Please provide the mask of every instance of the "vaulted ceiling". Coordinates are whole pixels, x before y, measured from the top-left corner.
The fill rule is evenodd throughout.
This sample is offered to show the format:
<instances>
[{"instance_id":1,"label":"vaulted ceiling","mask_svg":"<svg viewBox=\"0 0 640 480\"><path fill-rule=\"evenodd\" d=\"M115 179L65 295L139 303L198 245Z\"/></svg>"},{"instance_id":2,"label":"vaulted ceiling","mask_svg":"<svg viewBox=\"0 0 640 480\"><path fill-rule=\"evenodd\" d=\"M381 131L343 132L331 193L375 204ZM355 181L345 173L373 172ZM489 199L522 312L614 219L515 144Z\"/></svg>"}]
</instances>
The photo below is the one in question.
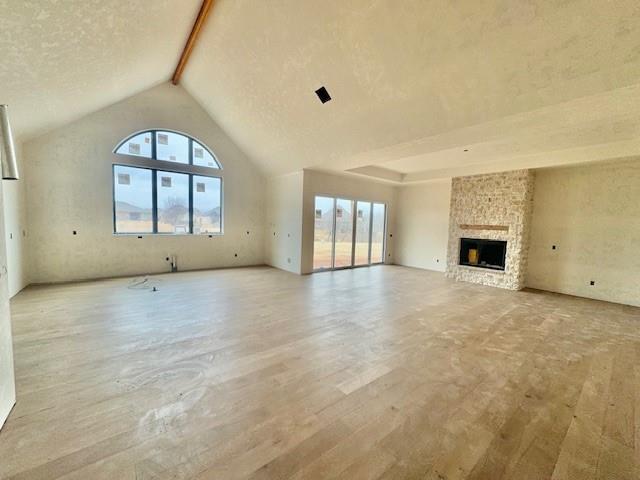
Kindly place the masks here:
<instances>
[{"instance_id":1,"label":"vaulted ceiling","mask_svg":"<svg viewBox=\"0 0 640 480\"><path fill-rule=\"evenodd\" d=\"M19 138L28 139L62 125L168 80L173 72L200 5L200 0L63 0L0 0L0 103L9 104L13 128Z\"/></svg>"},{"instance_id":2,"label":"vaulted ceiling","mask_svg":"<svg viewBox=\"0 0 640 480\"><path fill-rule=\"evenodd\" d=\"M562 1L504 0L327 0L320 2L305 0L217 0L183 77L182 84L256 163L272 175L312 167L354 172L396 182L409 182L444 176L502 169L553 165L639 155L640 144L640 3L634 0L566 0ZM0 102L15 103L15 126L28 137L169 79L201 2L188 0L141 2L114 0L68 2L0 0L0 41L4 52L0 70ZM321 105L313 91L324 85L334 99Z\"/></svg>"}]
</instances>

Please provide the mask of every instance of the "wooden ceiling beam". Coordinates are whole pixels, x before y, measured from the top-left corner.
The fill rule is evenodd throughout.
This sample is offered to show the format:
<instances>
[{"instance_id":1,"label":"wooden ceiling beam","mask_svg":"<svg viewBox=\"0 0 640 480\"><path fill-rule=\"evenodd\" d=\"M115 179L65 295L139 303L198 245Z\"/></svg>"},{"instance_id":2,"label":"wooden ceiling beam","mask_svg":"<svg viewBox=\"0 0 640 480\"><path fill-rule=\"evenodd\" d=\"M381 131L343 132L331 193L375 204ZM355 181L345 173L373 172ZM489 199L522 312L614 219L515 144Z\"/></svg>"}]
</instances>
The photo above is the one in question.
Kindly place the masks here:
<instances>
[{"instance_id":1,"label":"wooden ceiling beam","mask_svg":"<svg viewBox=\"0 0 640 480\"><path fill-rule=\"evenodd\" d=\"M203 0L201 7L185 46L172 78L172 83L177 86L179 82L196 42L204 23L206 20L215 0Z\"/></svg>"}]
</instances>

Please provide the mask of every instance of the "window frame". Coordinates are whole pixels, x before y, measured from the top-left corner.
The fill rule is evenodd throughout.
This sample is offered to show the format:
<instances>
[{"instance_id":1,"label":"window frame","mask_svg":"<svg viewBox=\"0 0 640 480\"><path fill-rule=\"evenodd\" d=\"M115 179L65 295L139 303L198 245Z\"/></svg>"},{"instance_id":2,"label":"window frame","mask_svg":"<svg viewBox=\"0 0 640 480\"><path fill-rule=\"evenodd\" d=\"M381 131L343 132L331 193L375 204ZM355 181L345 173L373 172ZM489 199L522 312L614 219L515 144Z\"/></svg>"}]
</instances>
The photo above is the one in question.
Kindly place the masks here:
<instances>
[{"instance_id":1,"label":"window frame","mask_svg":"<svg viewBox=\"0 0 640 480\"><path fill-rule=\"evenodd\" d=\"M113 154L130 158L151 160L159 162L163 162L185 166L190 166L214 170L222 170L223 168L217 157L206 144L197 138L183 132L176 130L164 128L155 128L151 129L146 129L135 132L131 134L119 142L113 150ZM183 163L175 161L159 159L157 157L157 132L166 132L176 134L184 137L188 139L188 163ZM139 155L133 155L125 153L118 153L118 150L126 143L133 138L146 133L151 133L151 157L147 157ZM196 165L193 162L193 143L195 142L205 149L205 151L211 155L216 165L215 167Z\"/></svg>"},{"instance_id":2,"label":"window frame","mask_svg":"<svg viewBox=\"0 0 640 480\"><path fill-rule=\"evenodd\" d=\"M137 131L132 133L119 142L111 152L117 157L112 164L112 205L113 215L112 234L118 236L135 236L139 237L151 235L156 236L206 236L211 237L224 235L225 204L223 167L218 158L203 141L184 132L168 128L156 127ZM133 232L118 232L116 228L116 187L115 170L117 166L124 167L145 169L151 171L152 191L152 232L137 233ZM189 233L158 232L158 207L157 172L164 172L189 175ZM220 181L220 231L211 233L194 233L193 214L194 207L193 176L209 177ZM183 136L188 140L188 155L189 163L181 163L176 161L157 159L157 132L165 132ZM120 148L133 138L146 133L151 133L151 157L117 152ZM203 148L213 158L216 167L193 164L194 157L193 152L194 142Z\"/></svg>"},{"instance_id":3,"label":"window frame","mask_svg":"<svg viewBox=\"0 0 640 480\"><path fill-rule=\"evenodd\" d=\"M122 236L142 236L146 235L173 236L207 236L211 237L224 235L224 181L223 177L199 172L193 172L177 169L164 168L145 166L138 164L112 163L112 195L113 235ZM130 232L118 232L116 227L117 223L116 214L116 167L123 167L144 169L151 171L152 192L152 231L140 233ZM181 174L187 175L189 180L189 191L188 195L189 201L189 233L181 233L158 232L157 176L159 172L163 172ZM193 233L193 217L194 211L193 188L193 176L205 177L220 180L220 232ZM172 164L176 162L165 162Z\"/></svg>"}]
</instances>

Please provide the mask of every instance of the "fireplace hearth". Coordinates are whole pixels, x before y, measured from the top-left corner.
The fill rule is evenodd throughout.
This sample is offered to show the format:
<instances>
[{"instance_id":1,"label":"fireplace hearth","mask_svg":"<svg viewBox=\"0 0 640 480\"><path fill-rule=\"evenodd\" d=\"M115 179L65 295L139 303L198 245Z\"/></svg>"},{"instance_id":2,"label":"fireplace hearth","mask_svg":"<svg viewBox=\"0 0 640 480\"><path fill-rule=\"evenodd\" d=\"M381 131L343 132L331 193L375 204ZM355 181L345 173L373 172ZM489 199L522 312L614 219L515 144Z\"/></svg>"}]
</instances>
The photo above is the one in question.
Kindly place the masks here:
<instances>
[{"instance_id":1,"label":"fireplace hearth","mask_svg":"<svg viewBox=\"0 0 640 480\"><path fill-rule=\"evenodd\" d=\"M491 240L467 238L460 238L460 248L459 265L495 270L504 271L505 265L507 242L498 240Z\"/></svg>"}]
</instances>

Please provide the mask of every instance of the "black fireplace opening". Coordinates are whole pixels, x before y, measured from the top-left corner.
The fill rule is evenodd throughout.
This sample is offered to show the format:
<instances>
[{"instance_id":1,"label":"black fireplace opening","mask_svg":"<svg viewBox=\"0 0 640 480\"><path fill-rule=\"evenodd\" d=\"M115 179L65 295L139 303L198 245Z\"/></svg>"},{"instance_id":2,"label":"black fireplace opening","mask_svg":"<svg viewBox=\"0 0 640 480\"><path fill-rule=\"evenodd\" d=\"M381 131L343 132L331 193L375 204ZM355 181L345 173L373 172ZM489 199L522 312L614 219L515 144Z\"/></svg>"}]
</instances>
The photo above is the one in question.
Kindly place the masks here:
<instances>
[{"instance_id":1,"label":"black fireplace opening","mask_svg":"<svg viewBox=\"0 0 640 480\"><path fill-rule=\"evenodd\" d=\"M461 238L459 264L469 266L504 271L505 265L507 241Z\"/></svg>"}]
</instances>

